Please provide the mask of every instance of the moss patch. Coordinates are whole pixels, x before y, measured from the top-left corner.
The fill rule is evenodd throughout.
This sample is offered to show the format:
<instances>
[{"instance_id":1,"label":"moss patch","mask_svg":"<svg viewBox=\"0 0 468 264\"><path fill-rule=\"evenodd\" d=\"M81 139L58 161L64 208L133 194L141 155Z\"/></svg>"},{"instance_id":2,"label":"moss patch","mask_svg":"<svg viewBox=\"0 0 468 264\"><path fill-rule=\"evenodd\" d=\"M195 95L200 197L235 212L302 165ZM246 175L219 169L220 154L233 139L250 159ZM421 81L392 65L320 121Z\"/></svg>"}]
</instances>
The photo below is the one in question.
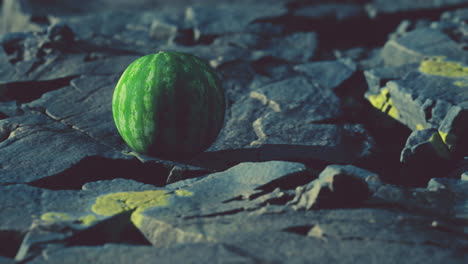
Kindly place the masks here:
<instances>
[{"instance_id":1,"label":"moss patch","mask_svg":"<svg viewBox=\"0 0 468 264\"><path fill-rule=\"evenodd\" d=\"M434 75L455 78L468 77L468 67L464 67L461 63L445 61L445 57L432 57L432 58L424 60L421 63L419 69L422 72L430 75ZM458 84L462 84L461 82Z\"/></svg>"}]
</instances>

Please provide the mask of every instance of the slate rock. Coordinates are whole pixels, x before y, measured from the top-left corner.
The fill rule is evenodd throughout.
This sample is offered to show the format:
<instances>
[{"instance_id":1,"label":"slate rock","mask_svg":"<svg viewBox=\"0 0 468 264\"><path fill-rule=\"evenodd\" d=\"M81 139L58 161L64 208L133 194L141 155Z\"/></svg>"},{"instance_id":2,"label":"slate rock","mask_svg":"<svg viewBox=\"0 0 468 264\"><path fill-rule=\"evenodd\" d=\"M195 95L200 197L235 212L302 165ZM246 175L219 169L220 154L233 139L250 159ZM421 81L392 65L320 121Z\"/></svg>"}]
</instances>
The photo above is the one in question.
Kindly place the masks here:
<instances>
[{"instance_id":1,"label":"slate rock","mask_svg":"<svg viewBox=\"0 0 468 264\"><path fill-rule=\"evenodd\" d=\"M168 247L203 244L206 242L188 242L190 237L196 237L214 241L253 259L258 263L292 262L303 263L312 259L326 262L338 258L343 259L345 263L352 263L364 259L372 264L372 259L378 259L385 262L386 256L401 256L403 248L412 252L404 256L405 260L424 260L429 258L426 252L431 251L437 254L430 256L432 262L442 263L448 259L456 263L463 263L464 255L458 255L465 244L461 234L457 233L443 232L431 226L432 220L408 213L384 209L345 209L310 211L297 211L278 208L262 209L254 211L231 212L223 215L188 218L177 217L165 210L152 209L152 221L146 220L147 225L152 225L155 229L151 232L146 234L154 244L157 249L167 247L160 244L164 241L156 237L162 237L173 240L176 233L180 239ZM321 237L314 234L311 229L318 226L323 230ZM392 259L385 263L390 263L396 259ZM290 258L294 252L294 260ZM401 244L406 244L402 249Z\"/></svg>"},{"instance_id":2,"label":"slate rock","mask_svg":"<svg viewBox=\"0 0 468 264\"><path fill-rule=\"evenodd\" d=\"M396 39L392 39L388 41L383 48L382 55L386 66L400 66L405 64L420 63L425 57L436 56L445 56L447 60L459 61L463 63L468 63L468 53L461 48L458 44L448 36L438 30L429 28L421 28L407 33Z\"/></svg>"},{"instance_id":3,"label":"slate rock","mask_svg":"<svg viewBox=\"0 0 468 264\"><path fill-rule=\"evenodd\" d=\"M411 133L411 134L408 138L405 146L401 153L400 160L403 164L404 173L403 177L408 178L408 182L423 183L427 182L431 178L448 174L450 164L451 154L439 133L436 129L426 129L424 130L417 130Z\"/></svg>"},{"instance_id":4,"label":"slate rock","mask_svg":"<svg viewBox=\"0 0 468 264\"><path fill-rule=\"evenodd\" d=\"M296 195L290 203L295 210L305 210L325 208L331 208L352 206L361 203L370 197L371 192L368 184L365 179L368 178L370 182L374 181L379 181L378 176L369 172L350 165L346 167L341 167L334 165L328 167L321 172L318 179L304 186L296 188Z\"/></svg>"},{"instance_id":5,"label":"slate rock","mask_svg":"<svg viewBox=\"0 0 468 264\"><path fill-rule=\"evenodd\" d=\"M351 165L329 165L320 173L319 178L325 181L333 180L333 177L340 174L345 174L361 178L367 183L369 187L371 192L373 192L379 187L383 184L383 183L379 175L373 172Z\"/></svg>"},{"instance_id":6,"label":"slate rock","mask_svg":"<svg viewBox=\"0 0 468 264\"><path fill-rule=\"evenodd\" d=\"M169 201L170 207L162 208L150 208L132 216L132 220L152 244L156 246L167 246L177 243L185 243L211 241L209 237L200 234L174 229L171 224L172 219L167 222L163 219L172 218L176 215L180 215L187 219L208 216L213 216L259 207L258 197L273 191L274 182L287 182L287 179L297 179L296 185L313 180L311 174L306 171L304 165L297 163L274 161L257 163L242 163L225 171L209 175L182 187L176 192L186 193L186 196L180 195L171 197ZM295 188L294 184L287 188ZM278 188L282 188L280 183Z\"/></svg>"},{"instance_id":7,"label":"slate rock","mask_svg":"<svg viewBox=\"0 0 468 264\"><path fill-rule=\"evenodd\" d=\"M242 208L249 204L242 204L242 198L239 205L236 204L235 199L242 197L248 197L255 194L260 196L274 190L269 186L273 183L297 174L297 177L307 182L313 180L313 176L309 173L304 165L300 163L277 161L269 161L267 162L247 162L239 164L224 171L211 174L190 182L185 185L178 185L184 192L191 193L188 197L175 197L171 198L171 210L178 211L186 215L196 215L211 214L220 211L224 211ZM230 200L234 198L233 202L224 204L221 202ZM299 181L296 183L292 183L294 187L289 186L288 188L295 188L294 184L299 184L303 182ZM174 185L168 185L169 188L174 188ZM277 186L281 188L281 184Z\"/></svg>"},{"instance_id":8,"label":"slate rock","mask_svg":"<svg viewBox=\"0 0 468 264\"><path fill-rule=\"evenodd\" d=\"M446 191L450 193L454 196L453 214L458 218L463 219L468 219L468 196L467 192L468 186L468 182L461 180L457 179L441 178L434 178L429 181L427 188L428 190L437 191ZM465 234L468 229L465 228Z\"/></svg>"},{"instance_id":9,"label":"slate rock","mask_svg":"<svg viewBox=\"0 0 468 264\"><path fill-rule=\"evenodd\" d=\"M53 263L63 263L64 261L71 264L76 263L84 263L91 259L96 263L113 263L117 264L132 263L142 264L152 262L157 259L158 263L205 263L213 261L218 263L227 260L233 261L236 263L257 263L256 260L248 256L243 256L229 247L221 244L214 244L210 243L202 244L185 245L163 249L161 248L156 249L152 246L113 244L107 244L103 246L81 246L65 248L58 250L45 250L46 257L41 256L28 262L32 264Z\"/></svg>"},{"instance_id":10,"label":"slate rock","mask_svg":"<svg viewBox=\"0 0 468 264\"><path fill-rule=\"evenodd\" d=\"M35 114L1 120L1 126L10 134L0 145L3 154L0 163L2 164L1 171L2 176L0 180L2 184L10 183L24 183L29 182L60 173L77 163L84 158L88 156L100 156L106 158L125 158L125 155L117 152L102 144L97 142L84 133L66 126L43 115ZM56 160L61 162L55 162L52 166L50 160ZM48 155L44 155L44 150L47 150Z\"/></svg>"},{"instance_id":11,"label":"slate rock","mask_svg":"<svg viewBox=\"0 0 468 264\"><path fill-rule=\"evenodd\" d=\"M326 89L337 89L342 84L346 81L350 79L352 75L356 73L356 65L339 61L319 61L301 64L294 66L294 70L303 73L317 83L322 87Z\"/></svg>"},{"instance_id":12,"label":"slate rock","mask_svg":"<svg viewBox=\"0 0 468 264\"><path fill-rule=\"evenodd\" d=\"M6 201L5 208L2 212L2 225L0 229L7 230L17 230L24 233L28 232L17 255L17 260L21 261L35 255L39 255L44 249L60 247L67 243L79 244L110 243L116 242L123 243L146 243L144 238L138 236L139 232L131 225L130 218L134 221L152 207L164 207L169 206L166 211L171 211L188 216L193 215L217 213L218 211L239 209L245 206L255 208L259 206L256 201L252 202L247 198L243 198L236 202L239 197L254 195L260 196L271 191L271 185L283 179L298 180L296 186L305 181L312 180L304 165L296 163L272 161L258 164L252 163L241 164L226 171L209 175L187 184L178 187L160 188L134 181L119 179L108 181L93 182L85 184L81 190L58 191L48 190L22 185L8 185L5 189ZM152 226L138 226L144 231ZM16 206L24 202L28 206ZM33 221L32 215L36 215L37 220ZM170 245L171 239L167 238L166 242ZM21 220L22 226L18 225ZM233 199L232 203L227 201Z\"/></svg>"},{"instance_id":13,"label":"slate rock","mask_svg":"<svg viewBox=\"0 0 468 264\"><path fill-rule=\"evenodd\" d=\"M212 161L217 160L239 159L244 161L286 159L320 159L332 162L345 162L359 159L372 154L373 140L363 126L355 124L321 124L322 121L339 119L342 114L340 104L340 99L329 89L319 86L303 76L298 76L271 83L252 90L248 96L244 96L232 105L224 127L214 145L204 154L198 157L199 161L208 158ZM196 166L207 166L200 164ZM295 92L291 93L292 88Z\"/></svg>"},{"instance_id":14,"label":"slate rock","mask_svg":"<svg viewBox=\"0 0 468 264\"><path fill-rule=\"evenodd\" d=\"M66 216L67 220L76 220L91 213L90 206L94 204L96 197L108 193L155 190L159 188L152 185L146 185L136 181L120 179L116 179L111 181L94 182L83 185L83 190L49 190L22 184L15 184L2 187L2 198L4 206L0 216L1 230L12 230L24 233L27 231L34 219L40 219L45 213L56 212ZM51 216L50 221L55 217Z\"/></svg>"},{"instance_id":15,"label":"slate rock","mask_svg":"<svg viewBox=\"0 0 468 264\"><path fill-rule=\"evenodd\" d=\"M462 155L465 153L468 146L468 139L462 136L466 133L466 125L468 121L468 112L467 108L464 103L460 106L451 107L442 121L439 127L440 134L444 136L444 140L449 150L457 154Z\"/></svg>"},{"instance_id":16,"label":"slate rock","mask_svg":"<svg viewBox=\"0 0 468 264\"><path fill-rule=\"evenodd\" d=\"M383 185L376 191L371 199L373 199L375 203L382 204L397 205L398 207L428 215L444 219L453 217L456 211L454 211L455 197L443 191L434 191L423 188L401 188L391 185Z\"/></svg>"},{"instance_id":17,"label":"slate rock","mask_svg":"<svg viewBox=\"0 0 468 264\"><path fill-rule=\"evenodd\" d=\"M103 244L108 243L148 243L132 225L130 221L131 210L136 209L144 203L148 203L154 206L164 206L165 202L152 198L167 194L169 190L130 180L116 179L111 181L92 182L84 185L82 190L48 190L21 184L4 186L3 191L4 208L0 215L1 223L0 230L5 230L26 233L16 257L16 261L22 261L36 255L41 254L42 250L49 247L61 247L67 243ZM128 205L119 204L112 200L114 196L119 197L120 201L128 201ZM101 204L107 201L109 207L104 212ZM106 195L111 195L106 200Z\"/></svg>"},{"instance_id":18,"label":"slate rock","mask_svg":"<svg viewBox=\"0 0 468 264\"><path fill-rule=\"evenodd\" d=\"M69 81L75 77L84 74L93 74L97 75L110 74L120 74L127 67L129 63L139 57L134 54L132 56L120 50L122 56L117 57L108 55L114 55L111 49L103 59L93 61L88 59L88 53L100 50L96 47L88 48L78 45L66 45L67 41L70 41L71 36L66 37L62 42L51 42L48 37L46 32L41 32L37 34L30 34L23 36L16 36L15 34L3 40L7 48L9 54L9 60L14 64L6 63L1 64L0 76L1 84L6 85L3 89L20 89L27 85L32 85L28 81L43 81L60 80L64 79ZM65 27L63 23L59 23L60 27ZM54 81L49 84L53 87ZM72 33L62 33L66 35ZM75 46L76 50L71 49Z\"/></svg>"},{"instance_id":19,"label":"slate rock","mask_svg":"<svg viewBox=\"0 0 468 264\"><path fill-rule=\"evenodd\" d=\"M404 76L410 72L415 70L417 66L413 64L406 64L396 67L383 67L371 69L364 71L364 73L368 87L370 93L379 93L381 88L385 86L388 81L396 80L404 78Z\"/></svg>"},{"instance_id":20,"label":"slate rock","mask_svg":"<svg viewBox=\"0 0 468 264\"><path fill-rule=\"evenodd\" d=\"M50 117L81 131L98 140L109 145L122 147L123 142L119 136L112 117L112 97L119 75L85 75L71 81L71 85L55 91L50 92L44 95L39 99L25 105L25 109L41 109Z\"/></svg>"},{"instance_id":21,"label":"slate rock","mask_svg":"<svg viewBox=\"0 0 468 264\"><path fill-rule=\"evenodd\" d=\"M380 90L380 94L367 93L367 98L373 106L379 109L388 115L404 124L414 131L423 129L434 128L438 129L444 142L452 152L457 152L458 156L463 155L465 140L464 136L466 127L466 93L463 84L466 80L466 75L463 75L464 66L456 62L448 61L437 57L425 60L421 62L418 69L407 74L401 79L388 82L386 86Z\"/></svg>"}]
</instances>

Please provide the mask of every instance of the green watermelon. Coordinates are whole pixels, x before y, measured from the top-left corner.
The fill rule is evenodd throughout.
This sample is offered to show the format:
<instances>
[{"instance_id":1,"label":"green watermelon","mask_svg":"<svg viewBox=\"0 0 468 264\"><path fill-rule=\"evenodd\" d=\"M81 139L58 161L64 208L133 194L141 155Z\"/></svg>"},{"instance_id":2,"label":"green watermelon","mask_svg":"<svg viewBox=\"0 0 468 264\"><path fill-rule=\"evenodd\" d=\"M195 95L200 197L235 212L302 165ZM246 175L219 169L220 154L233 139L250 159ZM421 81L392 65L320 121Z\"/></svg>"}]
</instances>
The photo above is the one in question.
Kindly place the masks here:
<instances>
[{"instance_id":1,"label":"green watermelon","mask_svg":"<svg viewBox=\"0 0 468 264\"><path fill-rule=\"evenodd\" d=\"M141 57L129 65L122 75L115 88L112 101L113 119L120 134L126 143L135 151L149 155L163 158L180 159L189 158L207 149L217 137L224 123L225 107L225 97L221 82L215 71L203 60L193 55L179 52L160 52Z\"/></svg>"}]
</instances>

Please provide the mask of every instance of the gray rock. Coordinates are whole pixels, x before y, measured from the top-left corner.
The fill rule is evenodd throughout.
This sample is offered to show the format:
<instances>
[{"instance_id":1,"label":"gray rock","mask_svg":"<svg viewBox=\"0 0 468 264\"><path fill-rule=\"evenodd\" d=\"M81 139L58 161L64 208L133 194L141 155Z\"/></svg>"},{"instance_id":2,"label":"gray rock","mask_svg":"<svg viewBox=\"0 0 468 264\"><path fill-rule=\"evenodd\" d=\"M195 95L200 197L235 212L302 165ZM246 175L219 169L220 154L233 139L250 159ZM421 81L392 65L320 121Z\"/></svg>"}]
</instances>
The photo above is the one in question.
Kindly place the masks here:
<instances>
[{"instance_id":1,"label":"gray rock","mask_svg":"<svg viewBox=\"0 0 468 264\"><path fill-rule=\"evenodd\" d=\"M98 75L88 76L84 75L72 81L71 85L58 90L47 93L39 99L25 105L25 109L39 109L52 119L58 121L85 133L91 137L111 146L122 146L122 140L119 136L112 117L112 97L115 85L120 76L116 75Z\"/></svg>"},{"instance_id":2,"label":"gray rock","mask_svg":"<svg viewBox=\"0 0 468 264\"><path fill-rule=\"evenodd\" d=\"M388 81L396 80L401 79L410 72L416 70L417 66L413 64L405 64L398 67L386 67L376 68L364 71L364 73L370 93L379 93L380 89L385 86Z\"/></svg>"},{"instance_id":3,"label":"gray rock","mask_svg":"<svg viewBox=\"0 0 468 264\"><path fill-rule=\"evenodd\" d=\"M456 218L464 219L468 219L468 182L465 180L442 178L432 178L429 182L426 189L433 191L446 191L450 193L450 194L454 196L453 213ZM465 234L467 230L465 227Z\"/></svg>"},{"instance_id":4,"label":"gray rock","mask_svg":"<svg viewBox=\"0 0 468 264\"><path fill-rule=\"evenodd\" d=\"M439 127L440 134L444 136L444 141L449 149L453 152L457 153L462 155L467 152L466 150L468 146L468 140L465 136L467 130L468 114L468 109L463 102L462 106L455 106L450 108L445 117L442 121Z\"/></svg>"},{"instance_id":5,"label":"gray rock","mask_svg":"<svg viewBox=\"0 0 468 264\"><path fill-rule=\"evenodd\" d=\"M306 185L296 188L296 194L294 198L290 203L297 210L305 210L325 208L331 208L352 206L361 203L370 197L371 191L367 182L368 181L372 183L379 184L379 180L377 175L350 165L346 166L332 165L334 166L328 166L325 170L321 172L318 179ZM377 186L372 189L376 190Z\"/></svg>"},{"instance_id":6,"label":"gray rock","mask_svg":"<svg viewBox=\"0 0 468 264\"><path fill-rule=\"evenodd\" d=\"M81 160L88 156L99 156L105 158L119 158L128 159L121 153L117 152L93 139L87 134L50 119L43 115L35 114L6 119L0 121L1 126L8 136L0 145L3 154L0 159L1 168L0 169L2 176L0 180L1 184L12 183L23 183L30 182L60 173L76 164ZM61 162L55 162L52 166L50 160L56 160ZM48 154L44 155L46 149Z\"/></svg>"},{"instance_id":7,"label":"gray rock","mask_svg":"<svg viewBox=\"0 0 468 264\"><path fill-rule=\"evenodd\" d=\"M467 203L465 177L466 166L467 98L466 10L455 10L462 0L401 2L367 1L366 6L359 1L328 3L304 1L206 1L198 4L193 0L156 1L134 0L61 1L1 0L3 8L0 24L0 196L0 255L24 263L128 263L159 262L320 263L466 263ZM113 125L110 104L114 86L123 70L137 58L160 50L188 52L203 58L220 73L227 96L226 123L218 139L209 150L190 160L164 161L131 151L123 142ZM397 129L386 129L385 113L415 131L408 140L399 164L398 154L408 131L401 126L401 135L390 134ZM389 180L407 185L420 176L432 178L426 188L413 188L384 184L376 173L359 168L371 168ZM365 88L362 69L366 76L369 88L366 97L382 114L370 112L362 98ZM448 10L437 23L418 17ZM387 38L385 31L409 16ZM449 153L450 159L440 158L440 148ZM381 157L395 159L395 165L389 166ZM383 39L388 39L384 48L377 47Z\"/></svg>"},{"instance_id":8,"label":"gray rock","mask_svg":"<svg viewBox=\"0 0 468 264\"><path fill-rule=\"evenodd\" d=\"M408 138L405 146L401 153L400 160L404 165L404 177L408 177L407 182L424 183L434 177L441 175L447 175L448 173L451 156L451 152L445 144L439 133L436 129L426 129L412 132Z\"/></svg>"},{"instance_id":9,"label":"gray rock","mask_svg":"<svg viewBox=\"0 0 468 264\"><path fill-rule=\"evenodd\" d=\"M309 19L317 20L324 19L329 19L339 21L344 21L355 18L365 16L365 10L361 5L349 3L323 3L319 4L302 6L299 8L295 9L292 13L293 16L302 17Z\"/></svg>"},{"instance_id":10,"label":"gray rock","mask_svg":"<svg viewBox=\"0 0 468 264\"><path fill-rule=\"evenodd\" d=\"M444 191L436 191L419 188L419 189L400 188L396 186L388 185L384 185L377 190L373 197L377 204L395 205L401 208L422 214L426 214L443 219L448 219L455 216L456 212L454 209L455 201L455 197Z\"/></svg>"},{"instance_id":11,"label":"gray rock","mask_svg":"<svg viewBox=\"0 0 468 264\"><path fill-rule=\"evenodd\" d=\"M180 215L188 219L228 214L260 206L257 198L274 190L276 182L298 181L288 188L291 188L314 179L305 169L304 165L297 163L271 161L260 163L243 163L223 172L211 174L199 180L184 186L176 192L186 193L188 195L180 195L172 196L169 202L172 206L165 208L153 208L140 212L132 217L135 224L154 246L168 246L175 243L185 243L211 241L208 237L201 234L174 229L171 225L172 220L165 221L171 219L176 215ZM161 239L163 235L166 239Z\"/></svg>"},{"instance_id":12,"label":"gray rock","mask_svg":"<svg viewBox=\"0 0 468 264\"><path fill-rule=\"evenodd\" d=\"M151 195L159 195L166 194L169 190L129 180L118 179L110 181L104 181L85 184L82 190L48 190L21 184L4 186L2 196L4 201L0 216L0 230L4 230L27 233L16 256L18 262L39 254L47 247L61 247L65 242L76 243L110 243L114 242L133 243L140 241L145 241L136 230L132 231L129 212L142 204L151 200ZM117 195L121 201L129 201L128 205L118 203L113 200L112 195ZM153 202L152 206L164 205L164 203ZM111 195L109 199L103 198L98 198L107 195ZM144 196L145 192L148 197Z\"/></svg>"},{"instance_id":13,"label":"gray rock","mask_svg":"<svg viewBox=\"0 0 468 264\"><path fill-rule=\"evenodd\" d=\"M139 264L150 263L157 259L158 263L206 263L212 261L218 263L228 260L237 263L257 263L256 259L249 256L243 256L229 247L221 244L207 243L203 244L184 245L176 247L171 247L163 249L157 249L152 246L112 244L107 244L103 246L82 246L51 250L45 251L46 257L41 256L27 263L35 264L50 263L62 263L64 262L72 264L84 263L91 259L96 263L113 263L117 264L134 263Z\"/></svg>"},{"instance_id":14,"label":"gray rock","mask_svg":"<svg viewBox=\"0 0 468 264\"><path fill-rule=\"evenodd\" d=\"M466 76L461 75L449 76L456 73L443 73L431 72L430 68L423 68L419 68L427 73L419 72L411 72L402 79L388 82L386 86L380 90L380 94L367 93L367 98L371 103L375 107L414 130L418 130L432 128L438 129L445 144L447 144L451 151L459 151L463 152L465 141L464 134L466 130L466 113L467 103L466 92L462 84L466 81ZM427 63L426 67L433 67L428 65L441 63L439 64L448 69L457 63L439 61L439 59L431 59L421 64ZM459 149L456 145L460 145Z\"/></svg>"},{"instance_id":15,"label":"gray rock","mask_svg":"<svg viewBox=\"0 0 468 264\"><path fill-rule=\"evenodd\" d=\"M335 176L340 174L344 174L349 175L363 179L368 185L371 191L373 192L379 187L383 184L381 179L378 174L352 165L329 165L323 170L319 176L319 178L325 181L328 181Z\"/></svg>"},{"instance_id":16,"label":"gray rock","mask_svg":"<svg viewBox=\"0 0 468 264\"><path fill-rule=\"evenodd\" d=\"M389 40L385 45L382 51L382 56L386 66L400 66L405 64L420 63L425 57L434 56L445 56L449 60L459 61L463 63L468 63L468 53L461 48L457 43L448 36L438 30L427 28L422 28L410 32L396 39Z\"/></svg>"},{"instance_id":17,"label":"gray rock","mask_svg":"<svg viewBox=\"0 0 468 264\"><path fill-rule=\"evenodd\" d=\"M332 120L337 120L341 117L340 100L329 88L321 87L304 77L298 76L292 78L268 84L251 91L249 95L243 97L232 105L225 126L217 140L207 153L201 155L194 161L195 165L205 167L203 160L210 159L210 164L214 164L216 160L223 162L256 161L284 159L317 159L332 162L347 162L356 160L372 154L373 141L363 126L352 124L320 124ZM291 93L292 88L295 92Z\"/></svg>"},{"instance_id":18,"label":"gray rock","mask_svg":"<svg viewBox=\"0 0 468 264\"><path fill-rule=\"evenodd\" d=\"M326 89L336 89L352 76L356 71L356 66L353 64L346 64L342 62L338 61L320 61L316 62L312 62L305 64L296 65L293 69L297 71L303 73L317 83L322 87Z\"/></svg>"},{"instance_id":19,"label":"gray rock","mask_svg":"<svg viewBox=\"0 0 468 264\"><path fill-rule=\"evenodd\" d=\"M404 256L404 261L431 261L435 263L443 263L448 260L455 263L463 263L465 256L454 253L462 250L464 243L461 235L442 231L432 226L432 220L407 213L384 209L344 209L312 211L275 210L261 210L195 218L171 217L168 212L160 211L153 221L153 227L159 226L152 234L155 238L162 235L167 239L173 240L176 233L181 239L167 247L161 247L161 239L153 251L162 252L175 248L182 249L181 254L190 248L197 249L201 252L205 250L202 246L207 242L187 242L192 237L203 237L214 242L207 243L213 245L221 245L229 251L250 259L257 263L281 263L285 262L304 263L312 259L327 262L339 257L343 263L353 263L362 260L372 264L374 259L379 259L379 263L392 263L395 259L387 260L386 256ZM98 260L101 254L107 257L106 250L99 253L95 250L91 251ZM81 255L86 255L85 249L92 250L81 246ZM194 254L194 262L197 263L198 254ZM427 251L434 252L428 257ZM410 252L403 255L405 249ZM164 257L159 260L165 262ZM294 254L293 260L290 254Z\"/></svg>"},{"instance_id":20,"label":"gray rock","mask_svg":"<svg viewBox=\"0 0 468 264\"><path fill-rule=\"evenodd\" d=\"M435 0L427 1L416 1L408 2L403 0L399 0L390 2L383 0L373 0L369 6L368 5L368 10L371 15L385 14L389 14L419 10L425 10L446 8L454 6L462 5L466 3L464 0L453 0L433 1Z\"/></svg>"}]
</instances>

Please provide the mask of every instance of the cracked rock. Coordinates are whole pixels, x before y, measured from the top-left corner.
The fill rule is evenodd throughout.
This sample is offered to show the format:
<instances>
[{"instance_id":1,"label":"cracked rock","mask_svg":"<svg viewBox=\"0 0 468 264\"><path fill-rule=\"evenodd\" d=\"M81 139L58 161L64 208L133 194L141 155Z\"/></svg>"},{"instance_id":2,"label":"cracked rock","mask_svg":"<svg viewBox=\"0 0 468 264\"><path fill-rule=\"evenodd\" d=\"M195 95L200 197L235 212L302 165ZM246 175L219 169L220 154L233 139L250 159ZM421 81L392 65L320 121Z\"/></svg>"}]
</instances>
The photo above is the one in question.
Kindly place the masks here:
<instances>
[{"instance_id":1,"label":"cracked rock","mask_svg":"<svg viewBox=\"0 0 468 264\"><path fill-rule=\"evenodd\" d=\"M467 236L468 106L467 3L463 0L406 1L362 0L330 1L279 0L207 0L202 2L193 0L86 0L78 1L0 0L0 257L0 263L149 263L222 263L466 263ZM111 99L117 80L128 65L139 57L160 51L174 51L191 53L207 61L220 75L227 99L225 124L217 140L207 151L187 160L162 160L132 151L124 142L115 128L112 116Z\"/></svg>"}]
</instances>

